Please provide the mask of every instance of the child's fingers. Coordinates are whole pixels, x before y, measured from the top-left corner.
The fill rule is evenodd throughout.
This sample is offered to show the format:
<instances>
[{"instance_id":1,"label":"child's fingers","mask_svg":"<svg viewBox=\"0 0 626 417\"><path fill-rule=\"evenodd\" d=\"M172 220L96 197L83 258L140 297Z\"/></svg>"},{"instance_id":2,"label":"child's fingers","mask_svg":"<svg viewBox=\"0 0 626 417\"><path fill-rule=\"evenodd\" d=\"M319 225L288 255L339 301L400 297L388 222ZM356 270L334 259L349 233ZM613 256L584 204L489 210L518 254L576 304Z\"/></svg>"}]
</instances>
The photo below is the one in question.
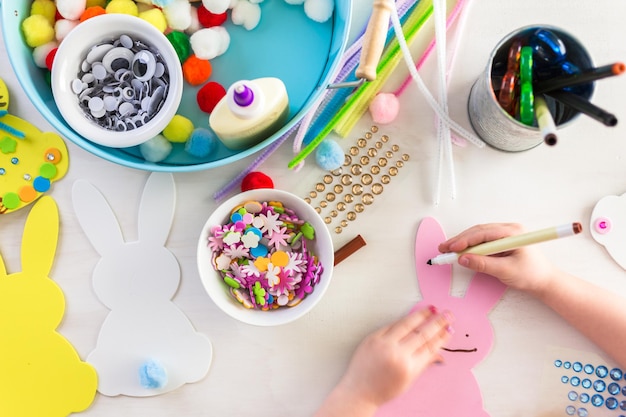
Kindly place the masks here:
<instances>
[{"instance_id":1,"label":"child's fingers","mask_svg":"<svg viewBox=\"0 0 626 417\"><path fill-rule=\"evenodd\" d=\"M445 313L439 314L433 316L404 337L401 342L407 346L412 351L418 352L425 349L431 354L436 354L441 348L444 342L448 339L452 332L452 326L453 317L451 313L446 311Z\"/></svg>"},{"instance_id":2,"label":"child's fingers","mask_svg":"<svg viewBox=\"0 0 626 417\"><path fill-rule=\"evenodd\" d=\"M450 252L458 252L470 247L486 242L495 240L515 234L519 234L522 230L522 226L515 223L507 223L497 224L483 224L474 226L462 232L458 235L440 244L438 250L443 253Z\"/></svg>"},{"instance_id":3,"label":"child's fingers","mask_svg":"<svg viewBox=\"0 0 626 417\"><path fill-rule=\"evenodd\" d=\"M396 340L400 340L408 334L412 332L429 318L435 314L437 310L434 306L428 306L428 307L415 311L409 314L387 327L386 331L384 332L385 336L390 337Z\"/></svg>"}]
</instances>

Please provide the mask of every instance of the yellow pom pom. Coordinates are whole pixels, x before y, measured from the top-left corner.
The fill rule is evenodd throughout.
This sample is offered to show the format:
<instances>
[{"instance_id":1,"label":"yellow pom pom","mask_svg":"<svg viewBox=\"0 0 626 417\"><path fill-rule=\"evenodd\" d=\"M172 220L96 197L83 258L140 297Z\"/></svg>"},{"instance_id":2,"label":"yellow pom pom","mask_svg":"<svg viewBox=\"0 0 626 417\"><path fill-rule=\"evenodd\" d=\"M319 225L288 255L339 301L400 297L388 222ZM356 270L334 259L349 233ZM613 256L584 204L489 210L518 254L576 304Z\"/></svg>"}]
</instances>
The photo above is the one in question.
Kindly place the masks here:
<instances>
[{"instance_id":1,"label":"yellow pom pom","mask_svg":"<svg viewBox=\"0 0 626 417\"><path fill-rule=\"evenodd\" d=\"M106 0L87 0L86 3L86 8L90 7L99 6L104 8L106 5Z\"/></svg>"},{"instance_id":2,"label":"yellow pom pom","mask_svg":"<svg viewBox=\"0 0 626 417\"><path fill-rule=\"evenodd\" d=\"M164 32L167 28L167 21L164 14L161 9L153 8L146 11L139 13L139 17L145 20L155 26L159 31Z\"/></svg>"},{"instance_id":3,"label":"yellow pom pom","mask_svg":"<svg viewBox=\"0 0 626 417\"><path fill-rule=\"evenodd\" d=\"M55 30L45 16L37 14L27 17L22 23L22 29L27 45L33 48L37 47L52 41L55 37Z\"/></svg>"},{"instance_id":4,"label":"yellow pom pom","mask_svg":"<svg viewBox=\"0 0 626 417\"><path fill-rule=\"evenodd\" d=\"M183 143L187 141L193 132L194 126L191 120L181 115L176 114L172 119L166 127L162 133L165 138L171 142L178 143Z\"/></svg>"},{"instance_id":5,"label":"yellow pom pom","mask_svg":"<svg viewBox=\"0 0 626 417\"><path fill-rule=\"evenodd\" d=\"M138 8L135 2L131 0L113 0L108 3L105 9L107 13L115 13L126 14L134 16L138 16Z\"/></svg>"},{"instance_id":6,"label":"yellow pom pom","mask_svg":"<svg viewBox=\"0 0 626 417\"><path fill-rule=\"evenodd\" d=\"M41 15L45 17L49 22L52 27L55 23L56 5L53 0L35 0L31 5L30 15Z\"/></svg>"}]
</instances>

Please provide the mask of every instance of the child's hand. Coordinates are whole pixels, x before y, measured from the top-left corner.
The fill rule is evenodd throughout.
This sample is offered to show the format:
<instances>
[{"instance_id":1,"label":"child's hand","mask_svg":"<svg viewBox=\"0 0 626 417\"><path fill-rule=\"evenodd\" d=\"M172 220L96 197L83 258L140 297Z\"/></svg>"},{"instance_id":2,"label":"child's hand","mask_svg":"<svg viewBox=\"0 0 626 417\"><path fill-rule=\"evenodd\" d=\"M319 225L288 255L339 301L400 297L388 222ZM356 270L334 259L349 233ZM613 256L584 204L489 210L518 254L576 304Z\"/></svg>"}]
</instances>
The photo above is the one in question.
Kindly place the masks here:
<instances>
[{"instance_id":1,"label":"child's hand","mask_svg":"<svg viewBox=\"0 0 626 417\"><path fill-rule=\"evenodd\" d=\"M536 293L541 291L549 282L555 274L555 269L550 262L533 247L527 246L496 255L486 256L471 254L464 254L459 257L459 264L473 270L491 275L499 279L505 284L515 288ZM514 235L518 235L525 232L520 224L488 224L473 226L439 245L439 251L443 253L454 252L460 252L472 246Z\"/></svg>"},{"instance_id":2,"label":"child's hand","mask_svg":"<svg viewBox=\"0 0 626 417\"><path fill-rule=\"evenodd\" d=\"M348 369L337 389L345 399L365 412L373 411L384 403L394 398L409 388L415 379L432 363L441 360L440 350L452 334L451 326L452 316L449 312L438 314L433 306L413 313L367 336L359 346L353 356Z\"/></svg>"}]
</instances>

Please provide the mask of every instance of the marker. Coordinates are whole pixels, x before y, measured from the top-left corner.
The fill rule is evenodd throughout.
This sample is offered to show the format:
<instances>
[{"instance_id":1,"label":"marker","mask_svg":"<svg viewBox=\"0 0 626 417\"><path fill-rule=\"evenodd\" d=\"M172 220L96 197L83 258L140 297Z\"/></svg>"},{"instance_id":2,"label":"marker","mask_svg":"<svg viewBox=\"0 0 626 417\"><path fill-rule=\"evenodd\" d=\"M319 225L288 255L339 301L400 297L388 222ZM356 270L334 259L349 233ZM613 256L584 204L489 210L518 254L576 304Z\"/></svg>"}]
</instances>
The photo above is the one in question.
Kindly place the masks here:
<instances>
[{"instance_id":1,"label":"marker","mask_svg":"<svg viewBox=\"0 0 626 417\"><path fill-rule=\"evenodd\" d=\"M427 265L434 265L451 264L455 262L460 255L467 253L481 255L491 255L508 251L533 244L546 241L574 235L582 232L582 226L580 222L575 222L514 236L511 236L477 245L460 252L445 253L437 256L427 261Z\"/></svg>"},{"instance_id":2,"label":"marker","mask_svg":"<svg viewBox=\"0 0 626 417\"><path fill-rule=\"evenodd\" d=\"M534 106L537 123L546 144L552 146L557 143L557 129L554 120L546 102L542 94L535 97Z\"/></svg>"},{"instance_id":3,"label":"marker","mask_svg":"<svg viewBox=\"0 0 626 417\"><path fill-rule=\"evenodd\" d=\"M599 67L596 67L585 70L577 74L565 74L534 83L534 91L538 93L559 90L565 88L593 82L600 79L612 76L620 75L626 71L626 65L621 62L615 63Z\"/></svg>"},{"instance_id":4,"label":"marker","mask_svg":"<svg viewBox=\"0 0 626 417\"><path fill-rule=\"evenodd\" d=\"M561 91L552 91L545 93L563 104L592 118L606 125L611 127L616 125L618 121L616 116L596 106L584 98L575 94L560 90Z\"/></svg>"}]
</instances>

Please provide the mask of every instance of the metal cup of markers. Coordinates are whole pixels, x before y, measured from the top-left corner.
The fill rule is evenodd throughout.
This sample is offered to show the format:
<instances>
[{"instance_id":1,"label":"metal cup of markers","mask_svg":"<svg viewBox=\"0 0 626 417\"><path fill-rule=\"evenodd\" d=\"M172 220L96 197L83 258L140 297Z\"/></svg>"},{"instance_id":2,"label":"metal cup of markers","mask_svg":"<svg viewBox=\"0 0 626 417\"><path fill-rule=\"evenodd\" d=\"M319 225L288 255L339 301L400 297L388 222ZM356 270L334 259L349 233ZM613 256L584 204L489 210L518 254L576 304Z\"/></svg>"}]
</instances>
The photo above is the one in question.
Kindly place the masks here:
<instances>
[{"instance_id":1,"label":"metal cup of markers","mask_svg":"<svg viewBox=\"0 0 626 417\"><path fill-rule=\"evenodd\" d=\"M529 150L544 142L544 136L536 123L526 124L518 120L519 108L505 110L499 99L503 79L510 68L510 61L509 56L515 43L521 41L524 45L539 30L543 29L555 35L561 40L566 52L566 63L582 71L593 67L593 62L587 51L578 40L563 30L550 26L540 25L522 27L512 32L499 42L490 56L485 70L474 84L471 90L468 102L469 119L474 129L481 139L494 148L505 151L514 152ZM572 121L578 116L579 112L563 105L549 96L545 96L545 101L557 127L563 127ZM586 99L590 99L596 84L591 82L575 93ZM517 85L517 95L520 89Z\"/></svg>"}]
</instances>

